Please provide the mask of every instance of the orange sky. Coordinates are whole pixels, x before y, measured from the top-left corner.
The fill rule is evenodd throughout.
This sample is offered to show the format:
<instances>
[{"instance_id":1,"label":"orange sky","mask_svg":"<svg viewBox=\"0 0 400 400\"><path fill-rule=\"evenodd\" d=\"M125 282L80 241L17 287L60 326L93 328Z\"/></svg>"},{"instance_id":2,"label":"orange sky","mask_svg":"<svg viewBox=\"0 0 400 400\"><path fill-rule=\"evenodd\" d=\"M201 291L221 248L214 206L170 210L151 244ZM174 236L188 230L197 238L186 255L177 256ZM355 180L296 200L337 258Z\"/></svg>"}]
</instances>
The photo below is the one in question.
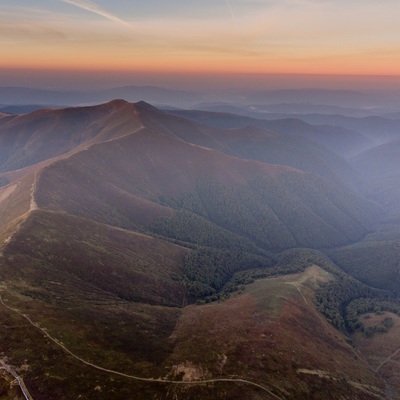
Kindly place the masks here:
<instances>
[{"instance_id":1,"label":"orange sky","mask_svg":"<svg viewBox=\"0 0 400 400\"><path fill-rule=\"evenodd\" d=\"M400 75L400 1L347 0L258 0L204 1L202 8L190 1L170 0L168 8L160 6L162 0L146 2L146 6L133 6L138 2L114 1L112 5L106 1L72 0L40 0L36 2L21 1L18 8L12 0L3 0L0 10L0 70L31 70L104 71L119 73L139 72L154 73L180 72L185 73L239 73L371 75Z\"/></svg>"}]
</instances>

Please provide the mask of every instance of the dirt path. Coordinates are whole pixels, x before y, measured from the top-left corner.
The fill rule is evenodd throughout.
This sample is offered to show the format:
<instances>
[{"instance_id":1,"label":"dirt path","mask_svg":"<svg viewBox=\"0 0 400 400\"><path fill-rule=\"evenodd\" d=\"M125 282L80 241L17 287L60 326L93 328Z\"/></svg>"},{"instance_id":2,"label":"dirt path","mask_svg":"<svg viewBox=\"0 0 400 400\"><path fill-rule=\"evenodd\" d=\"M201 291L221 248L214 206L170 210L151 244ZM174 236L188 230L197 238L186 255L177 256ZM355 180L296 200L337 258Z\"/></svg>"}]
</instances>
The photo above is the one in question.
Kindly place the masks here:
<instances>
[{"instance_id":1,"label":"dirt path","mask_svg":"<svg viewBox=\"0 0 400 400\"><path fill-rule=\"evenodd\" d=\"M20 377L12 367L7 364L6 364L4 360L0 360L0 369L4 369L5 370L15 378L26 400L33 400L33 398L30 393L25 384L22 377Z\"/></svg>"},{"instance_id":2,"label":"dirt path","mask_svg":"<svg viewBox=\"0 0 400 400\"><path fill-rule=\"evenodd\" d=\"M38 209L38 207L35 199L35 195L37 183L37 175L38 173L37 170L34 174L33 182L32 184L31 191L31 195L29 211L30 212Z\"/></svg>"},{"instance_id":3,"label":"dirt path","mask_svg":"<svg viewBox=\"0 0 400 400\"><path fill-rule=\"evenodd\" d=\"M392 358L396 356L400 351L400 349L399 347L396 351L389 356L383 361L379 364L379 366L374 370L377 374L381 368L382 367L388 362L392 360Z\"/></svg>"},{"instance_id":4,"label":"dirt path","mask_svg":"<svg viewBox=\"0 0 400 400\"><path fill-rule=\"evenodd\" d=\"M148 378L127 374L99 366L95 364L85 360L71 351L60 341L49 334L45 328L43 328L38 324L32 321L30 317L16 309L5 304L2 296L0 294L0 302L5 308L18 314L27 320L32 326L41 331L44 335L58 346L65 352L77 360L86 365L101 371L138 381L164 384L185 385L198 385L224 382L241 383L256 387L267 393L275 399L284 400L283 398L275 394L267 388L255 382L239 378L220 378L203 380L193 381L177 381L158 378ZM32 400L31 398L27 400Z\"/></svg>"}]
</instances>

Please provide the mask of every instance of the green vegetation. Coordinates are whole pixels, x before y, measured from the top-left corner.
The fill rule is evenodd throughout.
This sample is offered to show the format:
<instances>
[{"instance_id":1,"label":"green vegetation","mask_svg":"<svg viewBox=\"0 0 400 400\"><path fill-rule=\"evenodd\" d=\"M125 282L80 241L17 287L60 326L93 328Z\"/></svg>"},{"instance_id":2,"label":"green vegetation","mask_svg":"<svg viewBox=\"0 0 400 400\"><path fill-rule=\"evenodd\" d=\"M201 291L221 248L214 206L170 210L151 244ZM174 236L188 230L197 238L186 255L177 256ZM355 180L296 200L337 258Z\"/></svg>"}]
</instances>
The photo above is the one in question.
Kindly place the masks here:
<instances>
[{"instance_id":1,"label":"green vegetation","mask_svg":"<svg viewBox=\"0 0 400 400\"><path fill-rule=\"evenodd\" d=\"M330 247L359 238L367 232L361 221L368 220L367 214L375 212L373 207L368 202L364 202L355 196L338 190L338 188L316 176L294 172L281 172L278 177L268 175L250 179L247 183L234 186L225 185L213 179L203 179L192 192L186 192L174 198L162 195L159 199L160 203L176 210L174 216L161 218L150 229L163 236L207 246L232 248L255 252L256 247L275 252L294 247L309 247L313 248Z\"/></svg>"},{"instance_id":2,"label":"green vegetation","mask_svg":"<svg viewBox=\"0 0 400 400\"><path fill-rule=\"evenodd\" d=\"M355 300L364 299L381 300L392 300L393 296L391 293L372 288L360 282L349 276L342 274L332 281L321 285L321 288L316 291L315 297L317 306L321 313L338 329L344 332L351 332L358 328L358 319L354 319L353 313L346 312L346 307Z\"/></svg>"},{"instance_id":3,"label":"green vegetation","mask_svg":"<svg viewBox=\"0 0 400 400\"><path fill-rule=\"evenodd\" d=\"M399 256L400 248L400 240L386 240L398 236L398 230L386 230L379 234L371 235L364 241L348 246L336 249L328 252L333 261L346 272L366 284L374 287L391 291L397 295L400 295L400 282L399 278L400 266Z\"/></svg>"},{"instance_id":4,"label":"green vegetation","mask_svg":"<svg viewBox=\"0 0 400 400\"><path fill-rule=\"evenodd\" d=\"M151 231L163 237L176 240L180 242L192 243L192 244L220 249L230 249L238 251L243 251L259 253L263 251L255 246L250 240L241 237L215 224L203 217L192 212L184 210L176 210L172 217L163 217L158 220L151 227Z\"/></svg>"},{"instance_id":5,"label":"green vegetation","mask_svg":"<svg viewBox=\"0 0 400 400\"><path fill-rule=\"evenodd\" d=\"M188 290L189 296L193 299L198 299L207 296L216 295L225 285L235 272L254 268L264 268L270 265L270 260L265 257L237 251L220 250L202 247L195 250L188 254L185 260L183 271L185 284ZM220 298L216 296L213 300Z\"/></svg>"},{"instance_id":6,"label":"green vegetation","mask_svg":"<svg viewBox=\"0 0 400 400\"><path fill-rule=\"evenodd\" d=\"M357 330L361 330L366 336L370 337L377 332L385 332L393 326L394 322L391 317L382 318L381 324L372 326L365 329L362 316L365 315L370 319L368 313L382 314L385 312L390 312L400 316L400 304L398 299L394 298L389 301L380 300L379 298L360 298L350 302L345 309L346 320L348 329L351 333Z\"/></svg>"}]
</instances>

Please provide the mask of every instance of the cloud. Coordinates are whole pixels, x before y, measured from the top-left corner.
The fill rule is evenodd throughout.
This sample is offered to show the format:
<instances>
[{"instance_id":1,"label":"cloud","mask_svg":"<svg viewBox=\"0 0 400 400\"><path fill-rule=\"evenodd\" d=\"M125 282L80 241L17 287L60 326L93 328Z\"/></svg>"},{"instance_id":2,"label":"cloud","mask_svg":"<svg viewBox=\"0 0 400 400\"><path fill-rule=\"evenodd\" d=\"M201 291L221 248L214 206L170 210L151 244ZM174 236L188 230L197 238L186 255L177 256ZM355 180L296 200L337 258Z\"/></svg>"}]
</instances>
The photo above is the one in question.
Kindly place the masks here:
<instances>
[{"instance_id":1,"label":"cloud","mask_svg":"<svg viewBox=\"0 0 400 400\"><path fill-rule=\"evenodd\" d=\"M131 28L133 27L129 24L129 23L110 13L102 8L96 4L88 0L61 0L62 2L70 4L85 10L96 14L104 17L110 20Z\"/></svg>"}]
</instances>

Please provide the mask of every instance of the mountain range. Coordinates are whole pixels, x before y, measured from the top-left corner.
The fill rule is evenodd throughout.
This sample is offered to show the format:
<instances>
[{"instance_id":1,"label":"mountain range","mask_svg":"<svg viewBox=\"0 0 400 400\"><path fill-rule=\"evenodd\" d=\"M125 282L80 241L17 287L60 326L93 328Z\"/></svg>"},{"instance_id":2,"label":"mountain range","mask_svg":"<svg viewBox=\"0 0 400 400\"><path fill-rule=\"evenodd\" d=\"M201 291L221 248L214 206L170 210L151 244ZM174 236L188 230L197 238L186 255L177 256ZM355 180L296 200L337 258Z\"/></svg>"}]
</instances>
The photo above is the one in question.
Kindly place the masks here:
<instances>
[{"instance_id":1,"label":"mountain range","mask_svg":"<svg viewBox=\"0 0 400 400\"><path fill-rule=\"evenodd\" d=\"M364 129L359 119L341 118L354 124L328 124L290 118L267 120L210 111L161 110L143 101L114 100L103 104L80 107L46 108L23 114L0 113L0 252L2 336L2 361L22 377L33 398L182 399L318 399L322 398L381 399L400 394L396 362L400 324L400 307L397 287L400 210L398 206L398 137L394 129L381 134L375 129ZM0 392L6 398L21 395L4 372ZM190 93L174 93L181 102L189 101ZM52 93L43 92L43 101L53 104Z\"/></svg>"}]
</instances>

